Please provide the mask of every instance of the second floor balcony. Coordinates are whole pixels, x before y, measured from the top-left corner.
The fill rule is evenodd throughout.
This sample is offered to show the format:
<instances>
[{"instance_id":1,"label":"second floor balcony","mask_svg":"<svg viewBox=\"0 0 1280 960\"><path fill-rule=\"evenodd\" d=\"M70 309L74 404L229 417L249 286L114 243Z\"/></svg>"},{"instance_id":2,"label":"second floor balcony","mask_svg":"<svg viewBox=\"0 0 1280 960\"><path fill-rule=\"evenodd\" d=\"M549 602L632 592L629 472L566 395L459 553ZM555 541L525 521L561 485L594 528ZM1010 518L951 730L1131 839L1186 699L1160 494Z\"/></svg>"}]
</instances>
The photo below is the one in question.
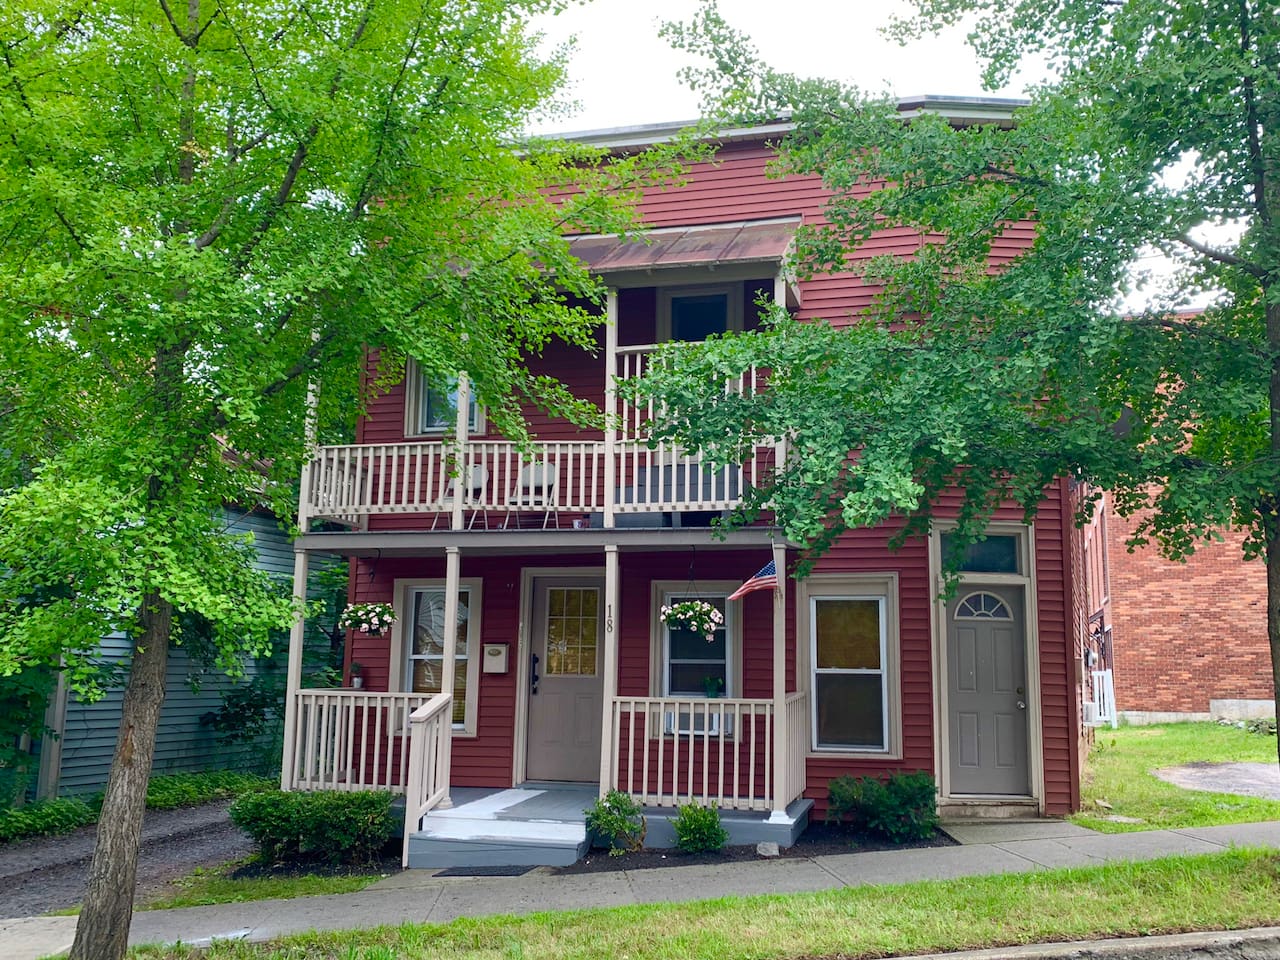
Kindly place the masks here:
<instances>
[{"instance_id":1,"label":"second floor balcony","mask_svg":"<svg viewBox=\"0 0 1280 960\"><path fill-rule=\"evenodd\" d=\"M732 465L713 464L700 453L652 440L652 424L662 422L662 410L621 400L617 385L643 377L654 362L658 342L702 340L710 334L751 329L759 320L758 303L765 298L794 307L799 301L780 264L796 225L793 220L652 231L648 247L605 237L574 240L574 251L610 282L600 355L567 352L538 359L542 369L603 409L605 427L592 432L545 420L533 425L534 441L523 446L483 430L483 415L461 395L446 395L408 375L399 406L392 400L371 414L360 444L320 447L304 474L300 506L301 523L317 518L361 529L508 529L531 526L560 529L707 525L708 519L733 509L780 464L781 447L766 441ZM751 369L724 383L725 392L752 393L764 388L766 372Z\"/></svg>"}]
</instances>

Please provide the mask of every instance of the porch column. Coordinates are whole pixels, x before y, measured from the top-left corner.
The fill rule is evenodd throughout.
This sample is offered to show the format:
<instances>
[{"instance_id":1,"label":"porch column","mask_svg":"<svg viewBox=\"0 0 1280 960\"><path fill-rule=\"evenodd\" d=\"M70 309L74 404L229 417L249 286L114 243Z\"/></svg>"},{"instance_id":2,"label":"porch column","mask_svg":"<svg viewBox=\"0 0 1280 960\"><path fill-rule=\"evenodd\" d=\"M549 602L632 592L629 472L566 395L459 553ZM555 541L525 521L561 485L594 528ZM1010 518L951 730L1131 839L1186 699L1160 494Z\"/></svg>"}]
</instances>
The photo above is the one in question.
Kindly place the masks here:
<instances>
[{"instance_id":1,"label":"porch column","mask_svg":"<svg viewBox=\"0 0 1280 960\"><path fill-rule=\"evenodd\" d=\"M783 272L780 268L774 277L774 304L785 309L786 305L786 293L787 283ZM780 473L785 464L786 454L786 438L784 434L774 440L774 467L775 473Z\"/></svg>"},{"instance_id":2,"label":"porch column","mask_svg":"<svg viewBox=\"0 0 1280 960\"><path fill-rule=\"evenodd\" d=\"M618 328L618 303L617 288L610 287L607 291L606 312L606 334L605 403L606 421L604 431L604 478L603 527L608 530L615 526L614 514L617 491L617 403L615 381L617 366Z\"/></svg>"},{"instance_id":3,"label":"porch column","mask_svg":"<svg viewBox=\"0 0 1280 960\"><path fill-rule=\"evenodd\" d=\"M448 546L446 550L446 586L442 645L441 692L453 695L455 688L457 630L460 571L460 552L456 546ZM453 715L451 708L449 720L443 726L445 740L441 776L446 791L437 807L442 808L452 807L449 791L450 782ZM461 498L460 487L455 498L455 511L460 510Z\"/></svg>"},{"instance_id":4,"label":"porch column","mask_svg":"<svg viewBox=\"0 0 1280 960\"><path fill-rule=\"evenodd\" d=\"M281 789L288 790L294 788L297 771L298 721L298 693L301 683L308 572L308 556L304 551L295 547L295 561L293 587L293 597L297 612L290 633L286 680L285 712L281 777Z\"/></svg>"},{"instance_id":5,"label":"porch column","mask_svg":"<svg viewBox=\"0 0 1280 960\"><path fill-rule=\"evenodd\" d=\"M772 549L777 581L773 596L773 709L774 715L772 776L773 774L771 821L786 820L789 760L786 754L788 743L786 699L785 652L786 638L786 547L774 542Z\"/></svg>"},{"instance_id":6,"label":"porch column","mask_svg":"<svg viewBox=\"0 0 1280 960\"><path fill-rule=\"evenodd\" d=\"M599 795L602 799L611 788L616 765L615 756L617 737L613 725L614 699L617 693L618 638L617 627L619 620L619 578L618 545L608 543L605 548L605 590L603 678L602 691L602 728Z\"/></svg>"},{"instance_id":7,"label":"porch column","mask_svg":"<svg viewBox=\"0 0 1280 960\"><path fill-rule=\"evenodd\" d=\"M469 459L467 446L469 423L470 391L469 380L465 372L458 372L457 409L455 421L455 466L456 474L453 484L451 527L455 531L463 529L464 499L469 497L471 486L471 466Z\"/></svg>"}]
</instances>

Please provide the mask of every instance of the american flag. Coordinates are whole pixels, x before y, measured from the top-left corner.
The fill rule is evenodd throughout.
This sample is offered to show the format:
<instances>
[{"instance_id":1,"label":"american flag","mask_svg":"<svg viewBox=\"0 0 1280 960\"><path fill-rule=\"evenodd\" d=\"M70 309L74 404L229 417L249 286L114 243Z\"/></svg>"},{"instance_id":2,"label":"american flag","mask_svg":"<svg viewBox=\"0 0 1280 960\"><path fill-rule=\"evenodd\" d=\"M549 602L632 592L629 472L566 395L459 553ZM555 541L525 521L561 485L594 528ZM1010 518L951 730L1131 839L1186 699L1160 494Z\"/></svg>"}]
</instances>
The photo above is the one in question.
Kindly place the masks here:
<instances>
[{"instance_id":1,"label":"american flag","mask_svg":"<svg viewBox=\"0 0 1280 960\"><path fill-rule=\"evenodd\" d=\"M728 597L729 600L737 600L754 591L761 590L774 590L777 586L777 576L775 562L772 560L753 576L742 584L737 590Z\"/></svg>"}]
</instances>

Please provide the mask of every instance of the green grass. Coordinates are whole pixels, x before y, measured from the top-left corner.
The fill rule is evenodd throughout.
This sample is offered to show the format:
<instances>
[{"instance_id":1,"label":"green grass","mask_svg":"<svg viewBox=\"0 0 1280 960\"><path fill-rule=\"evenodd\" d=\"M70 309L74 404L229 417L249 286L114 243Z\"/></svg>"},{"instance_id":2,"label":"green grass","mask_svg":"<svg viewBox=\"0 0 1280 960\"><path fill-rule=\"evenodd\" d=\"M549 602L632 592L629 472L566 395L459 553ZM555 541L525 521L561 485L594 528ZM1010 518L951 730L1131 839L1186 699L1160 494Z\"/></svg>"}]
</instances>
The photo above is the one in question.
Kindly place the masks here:
<instances>
[{"instance_id":1,"label":"green grass","mask_svg":"<svg viewBox=\"0 0 1280 960\"><path fill-rule=\"evenodd\" d=\"M139 909L150 910L272 899L290 899L300 897L357 892L384 877L379 873L357 873L342 875L321 875L271 876L235 878L228 875L244 863L238 862L211 869L198 869L190 875L175 882L173 892L139 905Z\"/></svg>"},{"instance_id":2,"label":"green grass","mask_svg":"<svg viewBox=\"0 0 1280 960\"><path fill-rule=\"evenodd\" d=\"M1086 762L1082 788L1082 811L1071 819L1091 829L1107 832L1193 827L1280 819L1280 801L1184 789L1156 778L1151 770L1194 762L1259 761L1277 764L1277 739L1214 723L1178 723L1172 724L1101 729ZM1143 822L1134 824L1118 823L1101 819L1110 815L1138 818ZM1098 799L1110 805L1110 810L1097 806Z\"/></svg>"},{"instance_id":3,"label":"green grass","mask_svg":"<svg viewBox=\"0 0 1280 960\"><path fill-rule=\"evenodd\" d=\"M1274 852L1236 850L1220 854L1026 874L835 890L820 893L724 899L690 904L662 904L490 918L292 937L270 945L218 942L206 952L183 947L138 949L135 956L156 960L412 960L490 960L497 958L592 960L596 958L730 960L831 956L858 958L1118 936L1138 936L1206 929L1234 929L1280 923L1280 865Z\"/></svg>"}]
</instances>

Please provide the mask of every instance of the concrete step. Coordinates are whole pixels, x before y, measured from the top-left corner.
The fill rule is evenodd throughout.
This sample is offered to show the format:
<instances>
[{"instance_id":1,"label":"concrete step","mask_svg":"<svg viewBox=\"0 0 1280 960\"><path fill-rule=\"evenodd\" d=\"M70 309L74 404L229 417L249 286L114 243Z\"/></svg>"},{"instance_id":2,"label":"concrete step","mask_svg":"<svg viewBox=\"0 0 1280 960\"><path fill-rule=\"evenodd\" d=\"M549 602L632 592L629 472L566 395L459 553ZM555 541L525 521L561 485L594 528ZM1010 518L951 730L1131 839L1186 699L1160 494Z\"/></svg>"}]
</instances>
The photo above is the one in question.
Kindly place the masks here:
<instances>
[{"instance_id":1,"label":"concrete step","mask_svg":"<svg viewBox=\"0 0 1280 960\"><path fill-rule=\"evenodd\" d=\"M544 865L564 866L574 863L587 852L587 837L584 825L546 821L517 821L452 817L435 821L428 816L423 829L410 835L408 866L414 868Z\"/></svg>"}]
</instances>

